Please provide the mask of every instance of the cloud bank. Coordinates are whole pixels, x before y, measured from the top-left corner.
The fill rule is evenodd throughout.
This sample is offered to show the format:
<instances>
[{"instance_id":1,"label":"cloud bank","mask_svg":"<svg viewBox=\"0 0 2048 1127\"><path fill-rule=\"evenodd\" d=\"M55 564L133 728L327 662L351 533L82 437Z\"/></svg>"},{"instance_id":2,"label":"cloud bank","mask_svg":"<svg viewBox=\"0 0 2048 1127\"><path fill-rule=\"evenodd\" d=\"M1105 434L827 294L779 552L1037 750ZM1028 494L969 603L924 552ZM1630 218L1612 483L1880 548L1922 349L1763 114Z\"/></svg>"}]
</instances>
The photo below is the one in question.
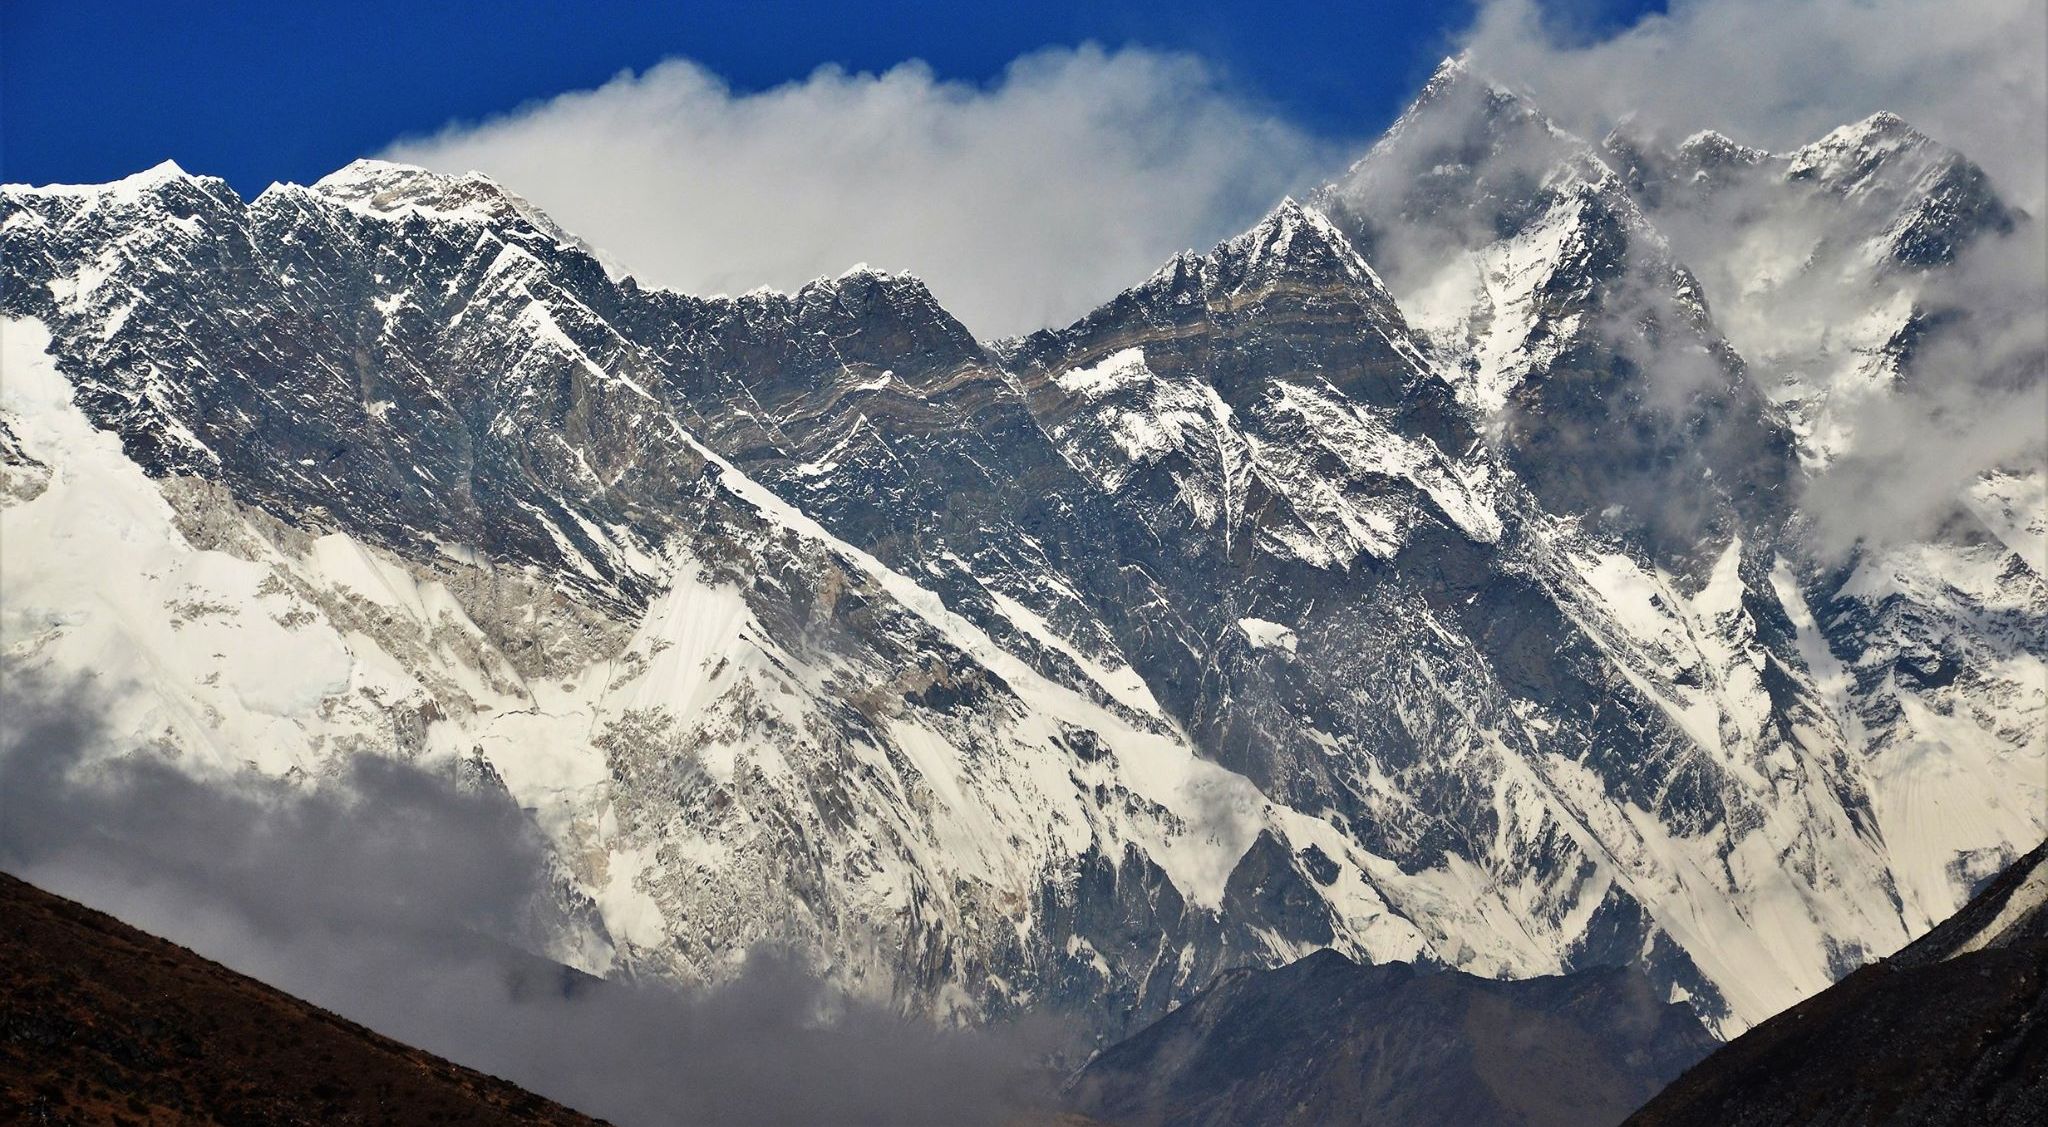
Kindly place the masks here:
<instances>
[{"instance_id":1,"label":"cloud bank","mask_svg":"<svg viewBox=\"0 0 2048 1127\"><path fill-rule=\"evenodd\" d=\"M1934 536L1963 510L1962 495L1985 475L2006 470L2048 475L2048 231L2038 219L2007 236L1980 240L1944 274L1929 280L1916 298L1927 325L1891 394L1870 397L1847 411L1844 421L1856 438L1850 453L1815 474L1806 486L1806 507L1814 516L1818 548L1837 557L1858 546L1877 547ZM2015 527L2008 544L2040 568L2048 558L2048 543ZM2048 518L2036 504L2032 515L2035 519Z\"/></svg>"},{"instance_id":2,"label":"cloud bank","mask_svg":"<svg viewBox=\"0 0 2048 1127\"><path fill-rule=\"evenodd\" d=\"M588 980L528 953L580 924L551 878L544 843L507 794L373 756L352 757L339 775L307 786L254 775L200 780L148 750L118 755L92 719L106 711L99 696L14 666L0 675L0 867L389 1035L620 1124L1009 1123L1051 1104L1031 1061L1054 1041L1017 1031L945 1031L836 994L788 958L760 952L732 984L686 994L655 983Z\"/></svg>"},{"instance_id":3,"label":"cloud bank","mask_svg":"<svg viewBox=\"0 0 2048 1127\"><path fill-rule=\"evenodd\" d=\"M1085 46L1024 55L988 86L942 80L913 60L876 76L825 67L804 80L757 93L736 92L695 62L674 60L484 122L394 144L384 156L446 172L482 171L522 193L647 283L701 294L796 286L860 263L915 272L978 336L1002 336L1070 320L1144 277L1171 255L1241 230L1323 164L1320 146L1300 130L1258 109L1192 55Z\"/></svg>"}]
</instances>

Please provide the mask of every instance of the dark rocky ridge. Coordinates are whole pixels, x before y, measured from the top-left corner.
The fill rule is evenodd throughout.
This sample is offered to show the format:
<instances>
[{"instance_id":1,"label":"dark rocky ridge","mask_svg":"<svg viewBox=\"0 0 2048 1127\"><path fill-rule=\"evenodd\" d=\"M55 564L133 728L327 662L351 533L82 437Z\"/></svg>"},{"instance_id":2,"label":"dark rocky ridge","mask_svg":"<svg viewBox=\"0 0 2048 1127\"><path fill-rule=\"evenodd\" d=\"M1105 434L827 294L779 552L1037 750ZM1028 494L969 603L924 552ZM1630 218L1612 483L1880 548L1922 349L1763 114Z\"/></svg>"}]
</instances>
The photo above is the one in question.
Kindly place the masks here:
<instances>
[{"instance_id":1,"label":"dark rocky ridge","mask_svg":"<svg viewBox=\"0 0 2048 1127\"><path fill-rule=\"evenodd\" d=\"M1167 1017L1098 1055L1070 1084L1070 1098L1079 1109L1116 1123L1260 1127L1341 1122L1464 1125L1505 1123L1589 1127L1620 1122L1636 1104L1715 1046L1684 1005L1663 1003L1641 975L1618 967L1508 983L1403 964L1359 966L1327 950L1276 970L1230 972Z\"/></svg>"},{"instance_id":2,"label":"dark rocky ridge","mask_svg":"<svg viewBox=\"0 0 2048 1127\"><path fill-rule=\"evenodd\" d=\"M2032 1124L2048 1115L2048 901L2043 901L2045 845L2017 861L1951 919L1895 956L1858 970L1827 990L1758 1026L1692 1068L1627 1121L1640 1127L1699 1124L1732 1127L1804 1124Z\"/></svg>"}]
</instances>

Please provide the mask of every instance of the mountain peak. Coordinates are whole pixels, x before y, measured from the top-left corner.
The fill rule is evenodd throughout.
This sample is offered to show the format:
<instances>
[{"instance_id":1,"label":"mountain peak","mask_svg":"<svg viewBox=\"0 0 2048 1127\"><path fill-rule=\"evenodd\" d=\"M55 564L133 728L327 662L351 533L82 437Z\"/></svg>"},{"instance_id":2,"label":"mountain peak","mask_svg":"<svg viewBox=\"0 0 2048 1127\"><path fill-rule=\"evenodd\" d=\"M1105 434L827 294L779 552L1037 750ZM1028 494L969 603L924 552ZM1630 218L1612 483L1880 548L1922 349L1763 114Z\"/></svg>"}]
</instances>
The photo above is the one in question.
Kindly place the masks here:
<instances>
[{"instance_id":1,"label":"mountain peak","mask_svg":"<svg viewBox=\"0 0 2048 1127\"><path fill-rule=\"evenodd\" d=\"M1875 135L1909 135L1917 138L1924 137L1907 120L1895 113L1881 110L1870 115L1861 121L1845 128Z\"/></svg>"},{"instance_id":2,"label":"mountain peak","mask_svg":"<svg viewBox=\"0 0 2048 1127\"><path fill-rule=\"evenodd\" d=\"M314 187L332 189L363 182L385 181L402 178L442 176L421 166L372 158L358 158L317 181Z\"/></svg>"},{"instance_id":3,"label":"mountain peak","mask_svg":"<svg viewBox=\"0 0 2048 1127\"><path fill-rule=\"evenodd\" d=\"M1470 48L1445 57L1437 64L1412 103L1418 104L1431 100L1454 88L1474 86L1503 93L1510 93L1491 79L1474 64Z\"/></svg>"},{"instance_id":4,"label":"mountain peak","mask_svg":"<svg viewBox=\"0 0 2048 1127\"><path fill-rule=\"evenodd\" d=\"M877 268L865 262L859 262L834 277L816 279L809 285L827 285L837 287L856 285L908 285L923 288L922 279L916 275L906 271Z\"/></svg>"},{"instance_id":5,"label":"mountain peak","mask_svg":"<svg viewBox=\"0 0 2048 1127\"><path fill-rule=\"evenodd\" d=\"M1348 207L1356 210L1365 196L1375 194L1374 180L1405 184L1428 169L1456 167L1478 168L1504 156L1524 162L1539 157L1544 164L1592 156L1592 147L1559 129L1530 98L1483 75L1467 53L1445 59L1387 132L1317 199L1328 199L1330 191Z\"/></svg>"},{"instance_id":6,"label":"mountain peak","mask_svg":"<svg viewBox=\"0 0 2048 1127\"><path fill-rule=\"evenodd\" d=\"M1473 61L1472 52L1468 49L1442 59L1403 115L1404 118L1430 103L1467 91L1483 95L1489 99L1510 102L1531 110L1535 108L1528 98L1494 79Z\"/></svg>"},{"instance_id":7,"label":"mountain peak","mask_svg":"<svg viewBox=\"0 0 2048 1127\"><path fill-rule=\"evenodd\" d=\"M929 290L921 277L908 271L880 269L862 261L835 275L817 277L802 283L792 291L783 291L766 285L747 295L792 298L821 294L843 295L874 292L897 296L910 296L929 301Z\"/></svg>"},{"instance_id":8,"label":"mountain peak","mask_svg":"<svg viewBox=\"0 0 2048 1127\"><path fill-rule=\"evenodd\" d=\"M211 177L198 177L186 171L174 159L165 159L152 167L109 182L94 184L52 184L44 185L10 184L0 186L11 192L52 196L78 196L132 198L158 191L169 185L216 180Z\"/></svg>"},{"instance_id":9,"label":"mountain peak","mask_svg":"<svg viewBox=\"0 0 2048 1127\"><path fill-rule=\"evenodd\" d=\"M1847 197L1885 198L1934 189L1947 182L1974 198L1968 209L2001 215L2005 213L1980 168L1959 153L1922 132L1895 113L1881 112L1838 128L1787 155L1786 178L1818 184Z\"/></svg>"},{"instance_id":10,"label":"mountain peak","mask_svg":"<svg viewBox=\"0 0 2048 1127\"><path fill-rule=\"evenodd\" d=\"M882 270L862 262L834 277L821 277L805 283L789 296L800 304L823 299L875 308L887 307L901 311L920 310L922 315L953 320L939 305L922 278L909 272Z\"/></svg>"},{"instance_id":11,"label":"mountain peak","mask_svg":"<svg viewBox=\"0 0 2048 1127\"><path fill-rule=\"evenodd\" d=\"M738 300L748 307L790 317L807 332L823 332L843 355L854 359L867 347L848 343L855 334L891 341L901 361L912 354L943 355L960 362L981 354L973 334L936 299L922 278L909 272L881 270L861 263L834 277L819 277L801 285L792 293L759 290ZM888 367L888 358L880 351L867 356L879 365Z\"/></svg>"},{"instance_id":12,"label":"mountain peak","mask_svg":"<svg viewBox=\"0 0 2048 1127\"><path fill-rule=\"evenodd\" d=\"M1250 229L1225 240L1205 253L1186 251L1171 258L1135 291L1174 291L1190 285L1213 294L1231 293L1284 280L1314 284L1331 282L1362 287L1376 294L1384 294L1384 284L1352 243L1321 209L1287 196Z\"/></svg>"},{"instance_id":13,"label":"mountain peak","mask_svg":"<svg viewBox=\"0 0 2048 1127\"><path fill-rule=\"evenodd\" d=\"M1447 55L1441 59L1424 85L1425 90L1442 82L1455 81L1472 73L1471 52L1468 47L1453 55Z\"/></svg>"},{"instance_id":14,"label":"mountain peak","mask_svg":"<svg viewBox=\"0 0 2048 1127\"><path fill-rule=\"evenodd\" d=\"M1287 195L1249 229L1228 242L1247 240L1264 235L1275 237L1291 237L1295 232L1306 229L1312 234L1320 234L1320 227L1328 227L1328 221L1317 208L1303 203L1291 195ZM1326 233L1341 239L1341 235L1331 228Z\"/></svg>"},{"instance_id":15,"label":"mountain peak","mask_svg":"<svg viewBox=\"0 0 2048 1127\"><path fill-rule=\"evenodd\" d=\"M1816 141L1791 153L1791 174L1817 176L1822 179L1832 179L1838 174L1874 164L1899 153L1940 148L1937 143L1894 112L1880 111L1859 121L1838 127Z\"/></svg>"},{"instance_id":16,"label":"mountain peak","mask_svg":"<svg viewBox=\"0 0 2048 1127\"><path fill-rule=\"evenodd\" d=\"M194 178L173 159L167 158L150 168L115 183L146 185L158 184L172 180L189 179Z\"/></svg>"},{"instance_id":17,"label":"mountain peak","mask_svg":"<svg viewBox=\"0 0 2048 1127\"><path fill-rule=\"evenodd\" d=\"M394 212L410 207L447 211L512 194L483 173L473 171L459 175L437 172L418 165L362 157L317 180L310 189L336 200L360 204L379 212Z\"/></svg>"},{"instance_id":18,"label":"mountain peak","mask_svg":"<svg viewBox=\"0 0 2048 1127\"><path fill-rule=\"evenodd\" d=\"M532 203L485 174L473 170L459 175L437 172L421 166L363 157L316 181L308 191L357 210L392 217L418 213L439 219L495 225L519 220L560 244L585 246Z\"/></svg>"},{"instance_id":19,"label":"mountain peak","mask_svg":"<svg viewBox=\"0 0 2048 1127\"><path fill-rule=\"evenodd\" d=\"M1245 255L1244 270L1249 275L1262 269L1302 263L1315 256L1329 256L1361 279L1371 276L1371 270L1349 240L1321 210L1287 196L1250 230L1225 242L1217 248L1217 253L1237 252Z\"/></svg>"},{"instance_id":20,"label":"mountain peak","mask_svg":"<svg viewBox=\"0 0 2048 1127\"><path fill-rule=\"evenodd\" d=\"M1696 168L1719 167L1731 165L1753 165L1766 160L1770 155L1764 150L1744 145L1715 130L1707 129L1694 133L1679 144L1676 154L1689 165Z\"/></svg>"}]
</instances>

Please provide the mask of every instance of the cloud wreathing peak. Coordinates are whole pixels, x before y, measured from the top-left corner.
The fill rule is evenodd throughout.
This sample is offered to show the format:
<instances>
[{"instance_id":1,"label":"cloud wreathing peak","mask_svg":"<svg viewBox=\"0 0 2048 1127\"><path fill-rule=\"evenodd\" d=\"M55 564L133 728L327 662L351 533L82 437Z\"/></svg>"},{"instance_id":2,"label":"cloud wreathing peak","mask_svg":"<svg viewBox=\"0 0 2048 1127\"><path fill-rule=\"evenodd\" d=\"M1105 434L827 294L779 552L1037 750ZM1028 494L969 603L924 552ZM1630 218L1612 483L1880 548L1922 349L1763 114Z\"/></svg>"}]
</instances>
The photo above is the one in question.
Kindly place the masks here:
<instances>
[{"instance_id":1,"label":"cloud wreathing peak","mask_svg":"<svg viewBox=\"0 0 2048 1127\"><path fill-rule=\"evenodd\" d=\"M1478 67L1496 79L1531 91L1546 111L1566 125L1594 139L1624 116L1678 137L1710 127L1745 143L1784 151L1879 111L1892 111L1983 165L2008 200L2038 215L2048 194L2048 144L2041 127L2048 107L2048 0L1672 0L1666 13L1647 16L1616 35L1587 41L1559 37L1540 0L1487 0L1463 39Z\"/></svg>"},{"instance_id":2,"label":"cloud wreathing peak","mask_svg":"<svg viewBox=\"0 0 2048 1127\"><path fill-rule=\"evenodd\" d=\"M1859 200L1787 194L1780 170L1749 179L1724 168L1706 193L1679 192L1649 204L1653 220L1702 283L1718 324L1775 394L1792 392L1818 436L1802 502L1814 518L1813 545L1824 558L1939 535L1966 506L1960 498L1988 475L2038 480L2048 458L2048 312L2048 250L2038 218L2007 231L1983 230L1939 270L1887 269L1861 257L1891 213L1883 190ZM1985 169L2000 199L2039 218L2048 202L2048 0L1680 0L1612 35L1574 38L1557 28L1555 0L1486 0L1462 40L1477 71L1530 95L1546 114L1583 138L1596 141L1617 124L1655 150L1706 128L1781 154L1880 111L1891 111ZM1912 308L1912 330L1890 342L1856 343L1880 302ZM1896 372L1876 366L1877 343L1900 346ZM1839 374L1888 372L1876 385ZM2027 542L2028 558L2043 559L2039 542ZM2007 531L2019 542L2024 512Z\"/></svg>"},{"instance_id":3,"label":"cloud wreathing peak","mask_svg":"<svg viewBox=\"0 0 2048 1127\"><path fill-rule=\"evenodd\" d=\"M693 61L674 60L487 121L396 144L384 155L444 172L483 171L523 194L648 283L695 293L740 292L764 285L787 289L863 262L920 274L943 303L983 338L1011 334L1073 319L1143 277L1172 254L1240 230L1324 164L1319 143L1236 94L1213 68L1189 55L1087 46L1026 54L988 86L943 80L914 60L875 75L824 67L802 81L755 93L737 92Z\"/></svg>"},{"instance_id":4,"label":"cloud wreathing peak","mask_svg":"<svg viewBox=\"0 0 2048 1127\"><path fill-rule=\"evenodd\" d=\"M2038 221L1970 246L1947 273L1928 279L1916 297L1919 331L1892 393L1849 403L1841 419L1855 438L1849 453L1821 470L1807 484L1806 505L1816 519L1817 545L1825 556L1841 557L1858 545L1877 547L1929 537L1971 503L1960 499L1988 474L2029 474L2037 484L2048 474L2048 267L2048 231ZM2039 497L2019 501L2019 519L1999 535L2040 569L2048 558L2048 544L2039 537Z\"/></svg>"}]
</instances>

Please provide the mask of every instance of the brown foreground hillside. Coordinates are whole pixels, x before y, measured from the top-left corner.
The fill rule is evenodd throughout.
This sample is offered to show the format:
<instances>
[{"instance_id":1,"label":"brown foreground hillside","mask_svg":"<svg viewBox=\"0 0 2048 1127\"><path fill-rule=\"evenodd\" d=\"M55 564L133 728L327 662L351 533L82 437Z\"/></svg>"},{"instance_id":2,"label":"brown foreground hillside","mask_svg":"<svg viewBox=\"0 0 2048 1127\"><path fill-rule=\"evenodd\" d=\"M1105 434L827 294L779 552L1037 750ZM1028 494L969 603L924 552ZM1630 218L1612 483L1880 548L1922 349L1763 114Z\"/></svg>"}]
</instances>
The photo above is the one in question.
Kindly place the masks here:
<instances>
[{"instance_id":1,"label":"brown foreground hillside","mask_svg":"<svg viewBox=\"0 0 2048 1127\"><path fill-rule=\"evenodd\" d=\"M1952 918L1890 958L1865 966L1812 997L1753 1028L1688 1071L1628 1120L1628 1127L1801 1127L1818 1124L1912 1127L1994 1127L2048 1122L2048 842L2007 868Z\"/></svg>"},{"instance_id":2,"label":"brown foreground hillside","mask_svg":"<svg viewBox=\"0 0 2048 1127\"><path fill-rule=\"evenodd\" d=\"M0 1121L39 1124L591 1124L599 1122L500 1080L392 1040L95 911L0 873Z\"/></svg>"}]
</instances>

